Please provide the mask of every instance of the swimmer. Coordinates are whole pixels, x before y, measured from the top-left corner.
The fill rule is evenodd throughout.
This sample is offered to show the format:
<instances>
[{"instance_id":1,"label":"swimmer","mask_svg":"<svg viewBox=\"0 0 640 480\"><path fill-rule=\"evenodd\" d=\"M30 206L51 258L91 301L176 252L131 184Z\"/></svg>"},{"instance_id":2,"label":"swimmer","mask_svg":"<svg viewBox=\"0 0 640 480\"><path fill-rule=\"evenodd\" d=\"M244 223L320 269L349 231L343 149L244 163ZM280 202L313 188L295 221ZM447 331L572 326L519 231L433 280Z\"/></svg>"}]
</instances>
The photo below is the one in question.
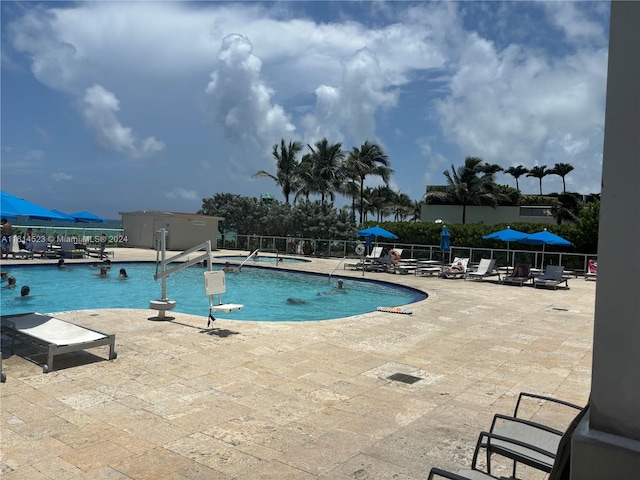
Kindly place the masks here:
<instances>
[{"instance_id":1,"label":"swimmer","mask_svg":"<svg viewBox=\"0 0 640 480\"><path fill-rule=\"evenodd\" d=\"M64 261L65 260L61 258L58 260L57 267L60 269L65 269L67 267Z\"/></svg>"},{"instance_id":2,"label":"swimmer","mask_svg":"<svg viewBox=\"0 0 640 480\"><path fill-rule=\"evenodd\" d=\"M291 297L287 298L286 302L290 304L304 304L308 303L304 300L299 298L298 298Z\"/></svg>"},{"instance_id":3,"label":"swimmer","mask_svg":"<svg viewBox=\"0 0 640 480\"><path fill-rule=\"evenodd\" d=\"M30 292L30 287L27 285L25 285L21 287L21 295L19 296L24 297L29 296Z\"/></svg>"},{"instance_id":4,"label":"swimmer","mask_svg":"<svg viewBox=\"0 0 640 480\"><path fill-rule=\"evenodd\" d=\"M222 270L225 272L234 272L234 268L232 267L228 261L226 261L224 266Z\"/></svg>"},{"instance_id":5,"label":"swimmer","mask_svg":"<svg viewBox=\"0 0 640 480\"><path fill-rule=\"evenodd\" d=\"M123 279L128 278L128 273L127 275L126 269L122 268L121 268L119 272L119 276L118 277L119 279Z\"/></svg>"},{"instance_id":6,"label":"swimmer","mask_svg":"<svg viewBox=\"0 0 640 480\"><path fill-rule=\"evenodd\" d=\"M10 276L7 277L7 284L6 288L13 289L11 288L16 288L16 279L15 277L10 275Z\"/></svg>"},{"instance_id":7,"label":"swimmer","mask_svg":"<svg viewBox=\"0 0 640 480\"><path fill-rule=\"evenodd\" d=\"M108 276L108 270L106 266L102 266L101 268L100 266L100 271L98 274L94 274L94 275L104 278Z\"/></svg>"}]
</instances>

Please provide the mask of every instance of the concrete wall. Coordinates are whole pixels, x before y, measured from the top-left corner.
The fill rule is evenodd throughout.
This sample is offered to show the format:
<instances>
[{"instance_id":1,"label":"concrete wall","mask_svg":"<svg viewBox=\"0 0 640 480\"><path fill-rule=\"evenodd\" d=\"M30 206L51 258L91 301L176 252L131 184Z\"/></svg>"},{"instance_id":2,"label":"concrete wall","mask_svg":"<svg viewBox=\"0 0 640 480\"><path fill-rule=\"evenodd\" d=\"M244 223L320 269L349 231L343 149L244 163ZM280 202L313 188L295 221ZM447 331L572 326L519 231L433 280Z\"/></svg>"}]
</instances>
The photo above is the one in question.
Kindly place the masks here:
<instances>
[{"instance_id":1,"label":"concrete wall","mask_svg":"<svg viewBox=\"0 0 640 480\"><path fill-rule=\"evenodd\" d=\"M128 246L146 248L154 248L154 232L164 227L168 232L166 245L168 250L185 250L210 239L213 250L217 247L218 223L223 218L210 216L194 214L151 211L137 211L135 212L119 212L122 216L122 225Z\"/></svg>"},{"instance_id":2,"label":"concrete wall","mask_svg":"<svg viewBox=\"0 0 640 480\"><path fill-rule=\"evenodd\" d=\"M521 207L513 206L500 206L495 209L487 206L468 206L466 210L466 223L483 223L486 225L492 225L500 223L508 223L523 222L547 224L556 224L555 219L551 216L542 217L540 216L529 216L521 215ZM456 205L422 205L421 216L421 221L431 223L440 218L446 224L451 224L462 223L462 206Z\"/></svg>"}]
</instances>

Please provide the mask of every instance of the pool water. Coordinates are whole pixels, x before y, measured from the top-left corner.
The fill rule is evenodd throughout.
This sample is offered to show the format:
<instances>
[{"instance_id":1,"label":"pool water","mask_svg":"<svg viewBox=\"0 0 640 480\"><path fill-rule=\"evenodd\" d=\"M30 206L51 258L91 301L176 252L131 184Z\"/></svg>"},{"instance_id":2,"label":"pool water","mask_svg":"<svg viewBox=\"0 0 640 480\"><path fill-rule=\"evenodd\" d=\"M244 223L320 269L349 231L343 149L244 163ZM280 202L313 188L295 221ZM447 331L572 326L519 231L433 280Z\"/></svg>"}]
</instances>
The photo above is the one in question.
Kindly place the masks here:
<instances>
[{"instance_id":1,"label":"pool water","mask_svg":"<svg viewBox=\"0 0 640 480\"><path fill-rule=\"evenodd\" d=\"M345 291L336 290L338 277L332 277L331 282L324 276L245 266L240 273L227 273L227 292L221 296L225 303L239 303L244 305L243 310L217 314L216 318L265 321L307 321L340 318L375 311L377 306L400 306L426 298L426 294L408 288L377 282L347 278L343 278ZM98 269L82 264L69 265L62 271L55 266L13 267L7 270L18 280L16 289L7 289L3 280L1 290L1 311L3 315L35 311L44 313L73 310L107 308L125 308L148 309L150 300L161 298L161 282L153 280L156 264L142 263L120 263L113 266L107 278L97 277ZM176 301L176 312L208 316L208 298L204 291L204 268L191 267L174 274L167 279L167 296ZM19 298L21 286L27 284L31 289L31 297ZM117 279L120 267L126 268L129 278ZM149 309L150 317L157 313Z\"/></svg>"}]
</instances>

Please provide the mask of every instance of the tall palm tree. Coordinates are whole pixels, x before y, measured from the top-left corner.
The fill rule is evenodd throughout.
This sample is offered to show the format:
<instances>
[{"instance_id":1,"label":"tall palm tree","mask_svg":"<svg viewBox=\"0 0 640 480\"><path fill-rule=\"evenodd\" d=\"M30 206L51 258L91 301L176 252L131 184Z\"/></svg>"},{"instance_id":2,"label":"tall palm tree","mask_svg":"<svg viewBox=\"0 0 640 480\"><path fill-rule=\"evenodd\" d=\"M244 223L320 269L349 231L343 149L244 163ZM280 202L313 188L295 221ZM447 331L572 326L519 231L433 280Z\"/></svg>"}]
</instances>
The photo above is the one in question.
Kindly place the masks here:
<instances>
[{"instance_id":1,"label":"tall palm tree","mask_svg":"<svg viewBox=\"0 0 640 480\"><path fill-rule=\"evenodd\" d=\"M406 217L412 214L413 210L413 202L410 197L406 194L398 192L394 192L393 209L394 221L404 221Z\"/></svg>"},{"instance_id":2,"label":"tall palm tree","mask_svg":"<svg viewBox=\"0 0 640 480\"><path fill-rule=\"evenodd\" d=\"M543 165L544 166L533 166L530 170L525 176L530 177L538 178L539 180L540 195L542 195L542 179L546 176L552 172L546 170L547 166Z\"/></svg>"},{"instance_id":3,"label":"tall palm tree","mask_svg":"<svg viewBox=\"0 0 640 480\"><path fill-rule=\"evenodd\" d=\"M289 197L291 193L295 193L297 189L295 172L298 162L296 158L297 154L301 152L303 147L302 143L295 141L290 141L288 147L283 137L280 146L280 150L278 153L278 144L273 145L272 155L276 161L276 174L275 176L268 172L261 170L255 173L252 177L269 178L275 181L282 189L286 204L289 204Z\"/></svg>"},{"instance_id":4,"label":"tall palm tree","mask_svg":"<svg viewBox=\"0 0 640 480\"><path fill-rule=\"evenodd\" d=\"M298 186L296 194L293 202L297 202L302 196L308 201L311 194L316 193L314 177L313 176L313 169L314 163L311 154L307 153L302 158L295 170L294 174Z\"/></svg>"},{"instance_id":5,"label":"tall palm tree","mask_svg":"<svg viewBox=\"0 0 640 480\"><path fill-rule=\"evenodd\" d=\"M520 166L512 166L505 170L505 174L506 173L514 177L516 181L516 188L519 192L519 177L528 173L530 171L522 165L518 165Z\"/></svg>"},{"instance_id":6,"label":"tall palm tree","mask_svg":"<svg viewBox=\"0 0 640 480\"><path fill-rule=\"evenodd\" d=\"M393 209L393 203L396 196L395 192L390 187L383 185L374 188L371 195L371 205L370 205L372 212L376 213L377 221L381 222L384 218L392 213Z\"/></svg>"},{"instance_id":7,"label":"tall palm tree","mask_svg":"<svg viewBox=\"0 0 640 480\"><path fill-rule=\"evenodd\" d=\"M462 224L466 223L466 209L468 205L488 205L494 207L498 204L495 193L495 184L492 173L487 173L482 163L482 159L475 157L467 157L463 166L456 168L452 165L451 172L445 170L444 174L447 180L447 187L445 191L429 191L425 196L426 199L433 198L443 199L455 202L463 207Z\"/></svg>"},{"instance_id":8,"label":"tall palm tree","mask_svg":"<svg viewBox=\"0 0 640 480\"><path fill-rule=\"evenodd\" d=\"M377 176L381 178L385 185L388 185L393 170L389 168L389 160L383 149L378 145L367 140L362 144L360 148L354 147L350 153L345 163L345 170L348 177L358 181L360 186L360 224L362 224L364 213L363 209L364 203L363 199L364 191L364 184L366 176Z\"/></svg>"},{"instance_id":9,"label":"tall palm tree","mask_svg":"<svg viewBox=\"0 0 640 480\"><path fill-rule=\"evenodd\" d=\"M556 163L549 173L552 174L557 175L562 177L563 187L563 194L566 193L566 189L565 176L575 169L572 165L565 163Z\"/></svg>"},{"instance_id":10,"label":"tall palm tree","mask_svg":"<svg viewBox=\"0 0 640 480\"><path fill-rule=\"evenodd\" d=\"M312 171L312 175L315 182L315 191L321 195L321 201L324 205L326 197L330 198L332 202L335 200L335 192L339 191L341 182L340 169L341 162L345 156L341 143L330 144L326 138L316 142L314 146L308 145L310 152L310 157L313 163Z\"/></svg>"}]
</instances>

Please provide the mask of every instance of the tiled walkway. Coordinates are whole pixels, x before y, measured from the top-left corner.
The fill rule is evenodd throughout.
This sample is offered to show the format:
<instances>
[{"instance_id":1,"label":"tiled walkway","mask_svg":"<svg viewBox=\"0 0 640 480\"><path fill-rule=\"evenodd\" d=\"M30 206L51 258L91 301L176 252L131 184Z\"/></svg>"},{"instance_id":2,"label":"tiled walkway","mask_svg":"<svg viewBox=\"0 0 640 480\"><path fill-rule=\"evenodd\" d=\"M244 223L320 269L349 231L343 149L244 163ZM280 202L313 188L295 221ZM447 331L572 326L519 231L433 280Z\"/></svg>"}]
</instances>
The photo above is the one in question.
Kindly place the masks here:
<instances>
[{"instance_id":1,"label":"tiled walkway","mask_svg":"<svg viewBox=\"0 0 640 480\"><path fill-rule=\"evenodd\" d=\"M589 395L595 283L572 278L568 292L497 285L492 283L367 272L366 278L379 278L423 289L430 298L412 306L413 316L377 312L333 321L276 323L219 320L209 330L203 317L179 314L170 322L151 321L152 310L100 310L62 313L58 317L116 335L118 359L105 362L106 347L60 359L53 373L43 374L40 367L17 355L10 356L8 339L3 337L3 367L8 379L0 388L2 430L0 464L3 479L51 479L351 479L424 479L432 466L451 468L469 465L479 431L488 428L494 412L511 413L518 391L545 393L582 404ZM285 268L330 273L338 260L315 259L311 264L285 264ZM118 249L114 261L155 260L155 252L135 249ZM421 378L412 385L387 379L396 372ZM544 478L538 473L522 469L523 478ZM336 274L362 277L362 272L340 270Z\"/></svg>"}]
</instances>

